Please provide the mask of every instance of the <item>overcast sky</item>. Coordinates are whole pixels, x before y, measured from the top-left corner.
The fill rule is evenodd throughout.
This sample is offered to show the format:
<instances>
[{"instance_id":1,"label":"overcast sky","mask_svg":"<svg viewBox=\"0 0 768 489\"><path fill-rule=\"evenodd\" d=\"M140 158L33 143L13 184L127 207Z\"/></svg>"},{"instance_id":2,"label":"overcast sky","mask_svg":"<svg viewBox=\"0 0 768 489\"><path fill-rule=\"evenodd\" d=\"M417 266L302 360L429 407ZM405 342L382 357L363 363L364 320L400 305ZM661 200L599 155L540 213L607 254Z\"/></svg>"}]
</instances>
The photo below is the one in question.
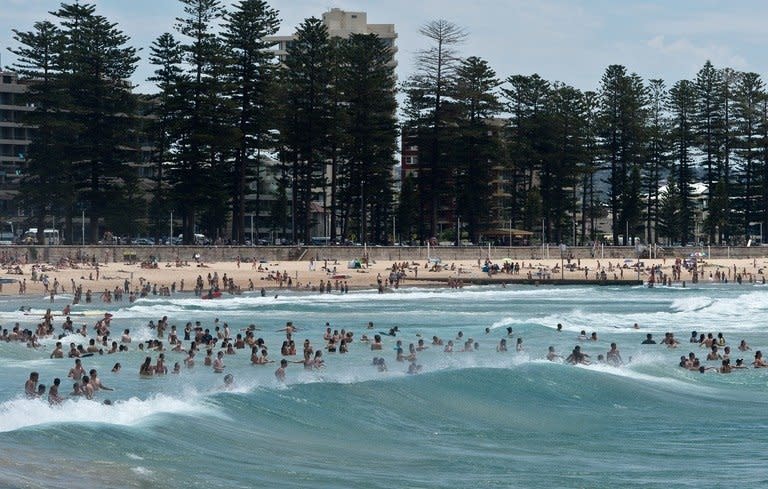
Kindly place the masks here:
<instances>
[{"instance_id":1,"label":"overcast sky","mask_svg":"<svg viewBox=\"0 0 768 489\"><path fill-rule=\"evenodd\" d=\"M501 78L516 74L538 74L551 81L558 80L582 89L595 89L606 66L610 64L623 64L646 79L661 77L671 84L682 78L691 78L708 58L717 66L764 74L768 63L768 29L764 26L768 15L768 2L763 0L668 0L664 1L590 0L272 0L271 5L280 11L282 22L280 34L290 34L304 18L320 15L332 7L368 12L368 23L394 23L399 36L398 75L401 81L412 71L414 53L428 44L418 33L419 26L435 18L443 18L465 27L471 36L459 50L463 56L477 56L487 59ZM134 79L140 91L152 91L146 80L152 70L145 60L148 45L161 33L172 30L173 18L181 14L181 4L174 0L93 0L98 12L115 22L130 36L135 47L142 48L142 59ZM14 45L11 29L29 30L34 21L48 18L48 11L56 9L61 2L53 0L0 0L0 43L3 67L13 60L7 48Z\"/></svg>"}]
</instances>

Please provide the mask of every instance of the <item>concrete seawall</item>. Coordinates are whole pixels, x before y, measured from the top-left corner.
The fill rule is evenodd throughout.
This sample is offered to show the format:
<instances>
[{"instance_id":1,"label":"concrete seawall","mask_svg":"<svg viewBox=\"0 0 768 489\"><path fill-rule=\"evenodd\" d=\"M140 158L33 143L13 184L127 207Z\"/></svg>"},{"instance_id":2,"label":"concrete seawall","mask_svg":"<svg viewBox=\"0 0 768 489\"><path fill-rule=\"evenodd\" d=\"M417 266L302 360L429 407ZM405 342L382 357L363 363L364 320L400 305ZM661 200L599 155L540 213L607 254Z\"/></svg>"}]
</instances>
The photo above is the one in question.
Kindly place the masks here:
<instances>
[{"instance_id":1,"label":"concrete seawall","mask_svg":"<svg viewBox=\"0 0 768 489\"><path fill-rule=\"evenodd\" d=\"M37 261L53 263L65 257L94 256L101 262L121 262L133 257L138 261L148 260L153 257L160 262L179 260L193 261L196 254L204 262L231 261L240 256L244 259L252 259L272 261L319 260L337 260L341 262L357 258L363 258L367 252L369 260L384 261L426 261L428 257L439 258L444 262L464 260L500 260L506 257L516 261L525 261L561 258L558 246L544 247L478 247L453 247L449 246L423 247L334 246L330 247L314 246L260 246L256 247L218 246L133 246L129 245L99 246L15 246L0 246L0 253L26 258L31 262ZM689 257L692 253L704 253L707 257L723 259L728 258L763 258L768 256L768 247L692 247L659 249L656 257L670 259ZM587 247L569 247L565 253L575 259L586 259L593 258L611 260L636 257L637 253L633 247L606 247L597 248ZM649 258L647 250L642 258Z\"/></svg>"}]
</instances>

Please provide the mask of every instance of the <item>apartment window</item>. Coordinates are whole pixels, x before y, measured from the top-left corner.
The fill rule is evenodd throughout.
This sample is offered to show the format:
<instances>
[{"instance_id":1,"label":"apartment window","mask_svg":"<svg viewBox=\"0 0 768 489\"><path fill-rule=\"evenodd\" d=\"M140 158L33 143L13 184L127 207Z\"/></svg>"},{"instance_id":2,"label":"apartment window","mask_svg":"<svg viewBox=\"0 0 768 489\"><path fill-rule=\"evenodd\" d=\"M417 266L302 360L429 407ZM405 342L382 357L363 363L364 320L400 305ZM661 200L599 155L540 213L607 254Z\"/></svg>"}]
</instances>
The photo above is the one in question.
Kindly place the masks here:
<instances>
[{"instance_id":1,"label":"apartment window","mask_svg":"<svg viewBox=\"0 0 768 489\"><path fill-rule=\"evenodd\" d=\"M3 78L3 83L6 84L11 84L12 80L12 77L7 75L4 75Z\"/></svg>"}]
</instances>

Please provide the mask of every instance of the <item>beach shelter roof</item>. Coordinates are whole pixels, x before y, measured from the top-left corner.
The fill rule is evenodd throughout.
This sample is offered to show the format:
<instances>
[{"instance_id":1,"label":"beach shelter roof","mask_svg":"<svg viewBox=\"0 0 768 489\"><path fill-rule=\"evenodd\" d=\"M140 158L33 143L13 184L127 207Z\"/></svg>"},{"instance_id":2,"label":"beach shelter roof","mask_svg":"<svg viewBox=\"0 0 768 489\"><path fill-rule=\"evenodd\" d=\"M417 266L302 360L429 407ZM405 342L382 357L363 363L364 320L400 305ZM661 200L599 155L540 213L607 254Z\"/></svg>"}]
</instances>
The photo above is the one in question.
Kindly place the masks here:
<instances>
[{"instance_id":1,"label":"beach shelter roof","mask_svg":"<svg viewBox=\"0 0 768 489\"><path fill-rule=\"evenodd\" d=\"M531 236L535 233L529 231L513 228L493 228L495 229L490 229L483 232L484 235L490 237L502 237L511 235L517 237L526 237Z\"/></svg>"}]
</instances>

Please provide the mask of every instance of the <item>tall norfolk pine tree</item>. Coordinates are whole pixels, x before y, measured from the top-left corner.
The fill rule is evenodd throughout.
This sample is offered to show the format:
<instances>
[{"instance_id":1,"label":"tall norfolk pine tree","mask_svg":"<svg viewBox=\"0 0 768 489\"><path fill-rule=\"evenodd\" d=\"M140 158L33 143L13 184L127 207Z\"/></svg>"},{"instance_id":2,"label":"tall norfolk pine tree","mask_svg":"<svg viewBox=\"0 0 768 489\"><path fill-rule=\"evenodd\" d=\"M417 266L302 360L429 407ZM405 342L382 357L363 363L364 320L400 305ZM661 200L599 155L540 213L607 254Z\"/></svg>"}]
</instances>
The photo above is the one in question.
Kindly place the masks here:
<instances>
[{"instance_id":1,"label":"tall norfolk pine tree","mask_svg":"<svg viewBox=\"0 0 768 489\"><path fill-rule=\"evenodd\" d=\"M227 91L233 99L238 132L232 182L232 241L242 244L244 240L246 184L255 165L255 180L257 192L255 216L259 217L260 150L271 146L269 134L272 110L271 93L273 86L273 73L275 68L272 62L273 54L268 48L272 45L264 38L276 34L279 24L278 13L262 0L242 0L234 5L234 11L226 14L222 36L228 56L228 65L226 75Z\"/></svg>"},{"instance_id":2,"label":"tall norfolk pine tree","mask_svg":"<svg viewBox=\"0 0 768 489\"><path fill-rule=\"evenodd\" d=\"M330 80L330 42L326 28L318 18L309 18L299 26L296 39L289 48L281 80L286 86L281 134L287 158L292 166L291 184L293 197L293 211L296 217L295 222L299 229L294 229L293 236L301 236L304 242L310 242L312 223L312 191L318 185L322 185L321 177L327 151L327 141L330 106L329 86Z\"/></svg>"},{"instance_id":3,"label":"tall norfolk pine tree","mask_svg":"<svg viewBox=\"0 0 768 489\"><path fill-rule=\"evenodd\" d=\"M148 79L156 83L159 91L150 99L151 107L149 114L152 118L148 130L148 136L154 143L154 150L151 156L154 163L155 169L151 216L154 235L158 241L164 233L165 227L161 225L161 220L171 208L171 200L168 194L169 188L164 170L177 135L181 112L184 103L181 99L177 90L182 80L183 72L180 66L184 57L180 43L169 33L164 33L156 39L150 47L149 61L156 67L154 75Z\"/></svg>"},{"instance_id":4,"label":"tall norfolk pine tree","mask_svg":"<svg viewBox=\"0 0 768 489\"><path fill-rule=\"evenodd\" d=\"M72 170L76 182L80 184L81 200L88 203L90 218L90 239L95 243L99 237L99 219L109 212L120 213L120 203L129 197L120 182L126 182L128 167L124 164L134 158L134 152L125 150L132 143L130 135L134 127L132 117L135 112L135 98L127 81L134 72L138 60L135 49L127 46L129 38L103 16L95 14L95 6L86 4L63 4L54 15L60 20L62 31L62 51L59 62L68 99L65 108L74 141L68 150L73 159ZM72 200L66 204L65 215L70 228L76 202Z\"/></svg>"},{"instance_id":5,"label":"tall norfolk pine tree","mask_svg":"<svg viewBox=\"0 0 768 489\"><path fill-rule=\"evenodd\" d=\"M440 19L425 24L419 32L433 44L417 54L417 72L409 78L405 84L405 90L408 98L406 112L410 121L408 129L416 133L420 142L418 187L422 210L427 219L420 222L427 227L421 229L420 236L436 236L437 230L438 214L447 196L453 197L450 167L444 148L450 139L447 128L450 117L448 107L451 102L451 94L454 87L459 59L455 50L455 46L462 43L467 37L466 32L456 24Z\"/></svg>"},{"instance_id":6,"label":"tall norfolk pine tree","mask_svg":"<svg viewBox=\"0 0 768 489\"><path fill-rule=\"evenodd\" d=\"M680 227L680 237L683 243L688 243L691 236L691 225L693 221L693 212L691 198L692 170L693 163L692 150L695 144L694 133L694 126L696 95L694 83L687 80L680 80L669 90L669 106L672 117L671 139L674 150L676 165L670 178L675 180L679 194L679 217L677 223Z\"/></svg>"},{"instance_id":7,"label":"tall norfolk pine tree","mask_svg":"<svg viewBox=\"0 0 768 489\"><path fill-rule=\"evenodd\" d=\"M343 67L342 91L346 108L347 135L344 141L341 153L345 169L342 173L340 195L342 207L348 209L357 201L362 209L359 236L366 242L388 242L387 224L390 220L393 199L392 182L392 170L396 148L397 127L395 117L396 106L395 95L395 85L391 50L375 35L352 34L348 40L342 42L340 59ZM370 225L365 221L370 217Z\"/></svg>"},{"instance_id":8,"label":"tall norfolk pine tree","mask_svg":"<svg viewBox=\"0 0 768 489\"><path fill-rule=\"evenodd\" d=\"M497 90L501 83L486 61L476 57L470 57L461 62L457 70L457 80L455 94L457 110L457 121L458 137L455 141L457 152L455 174L457 190L456 208L458 213L467 224L469 236L472 242L479 242L482 231L488 228L491 221L490 199L491 195L491 165L500 165L500 148L498 132L493 130L491 119L501 111L502 105L499 100ZM455 244L459 244L460 237L457 229Z\"/></svg>"},{"instance_id":9,"label":"tall norfolk pine tree","mask_svg":"<svg viewBox=\"0 0 768 489\"><path fill-rule=\"evenodd\" d=\"M215 173L218 160L217 122L220 116L216 94L223 93L222 80L217 66L219 43L214 32L215 25L223 14L219 0L179 0L184 6L184 16L177 19L176 30L189 40L187 44L182 43L185 71L176 88L178 97L186 102L180 113L177 137L174 143L173 161L169 177L173 187L173 199L182 212L183 222L183 241L191 245L200 211L206 208L205 203L212 203L210 197L215 193L218 183L227 177Z\"/></svg>"}]
</instances>

